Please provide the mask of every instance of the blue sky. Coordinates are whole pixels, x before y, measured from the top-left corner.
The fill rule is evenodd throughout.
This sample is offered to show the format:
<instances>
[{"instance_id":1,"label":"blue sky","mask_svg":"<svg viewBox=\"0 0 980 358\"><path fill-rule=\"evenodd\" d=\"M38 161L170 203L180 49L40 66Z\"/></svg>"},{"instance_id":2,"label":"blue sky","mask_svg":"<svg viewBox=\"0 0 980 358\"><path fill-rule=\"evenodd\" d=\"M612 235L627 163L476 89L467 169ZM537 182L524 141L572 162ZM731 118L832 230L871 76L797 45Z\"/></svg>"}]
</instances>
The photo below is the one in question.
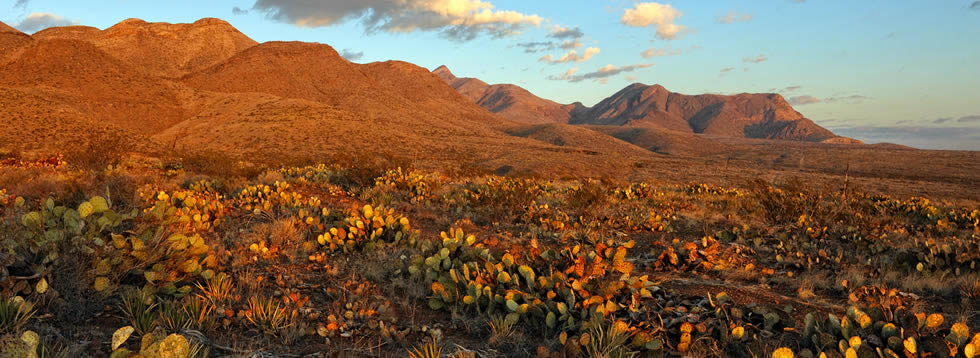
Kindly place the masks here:
<instances>
[{"instance_id":1,"label":"blue sky","mask_svg":"<svg viewBox=\"0 0 980 358\"><path fill-rule=\"evenodd\" d=\"M202 17L221 17L257 41L292 40L327 43L360 63L393 59L411 62L431 69L445 63L457 76L478 77L490 83L516 83L540 96L564 103L580 101L590 106L633 82L658 83L677 93L779 92L808 117L840 134L872 142L886 141L926 148L980 149L980 0L761 0L757 1L659 0L652 2L624 0L399 0L345 1L277 0L150 1L116 0L93 2L38 0L0 0L0 21L29 31L55 24L75 23L105 28L132 16L149 21L190 22ZM554 63L572 49L581 61ZM536 42L547 51L527 52L527 44ZM556 25L567 30L564 37L555 37ZM364 14L376 14L377 21L364 21ZM551 63L540 59L551 54ZM568 40L567 50L558 47Z\"/></svg>"}]
</instances>

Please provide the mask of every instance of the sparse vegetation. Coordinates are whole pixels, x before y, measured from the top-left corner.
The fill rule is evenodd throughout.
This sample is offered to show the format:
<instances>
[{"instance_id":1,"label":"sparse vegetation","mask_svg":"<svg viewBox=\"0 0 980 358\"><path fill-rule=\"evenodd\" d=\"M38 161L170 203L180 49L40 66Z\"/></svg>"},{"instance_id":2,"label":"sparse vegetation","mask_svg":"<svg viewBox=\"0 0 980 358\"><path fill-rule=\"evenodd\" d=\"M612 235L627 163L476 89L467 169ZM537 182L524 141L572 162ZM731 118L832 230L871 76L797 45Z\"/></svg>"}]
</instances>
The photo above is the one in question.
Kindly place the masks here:
<instances>
[{"instance_id":1,"label":"sparse vegetation","mask_svg":"<svg viewBox=\"0 0 980 358\"><path fill-rule=\"evenodd\" d=\"M42 198L24 184L0 188L0 223L3 229L0 316L3 343L53 356L102 355L171 350L181 357L264 352L302 354L321 352L376 356L439 356L445 349L459 356L622 357L645 356L884 356L971 356L980 345L974 300L980 292L980 212L975 205L939 203L923 198L898 198L796 184L749 183L743 188L585 180L550 180L481 174L451 175L414 169L356 169L337 164L261 169L260 174L224 176L180 165L122 161L112 167L110 177L142 178L138 184L63 191ZM104 178L106 169L78 170L58 159L58 164L35 166L29 176L54 178L54 187ZM81 310L69 316L61 312L73 305ZM125 207L115 198L134 197ZM82 304L90 298L103 305Z\"/></svg>"}]
</instances>

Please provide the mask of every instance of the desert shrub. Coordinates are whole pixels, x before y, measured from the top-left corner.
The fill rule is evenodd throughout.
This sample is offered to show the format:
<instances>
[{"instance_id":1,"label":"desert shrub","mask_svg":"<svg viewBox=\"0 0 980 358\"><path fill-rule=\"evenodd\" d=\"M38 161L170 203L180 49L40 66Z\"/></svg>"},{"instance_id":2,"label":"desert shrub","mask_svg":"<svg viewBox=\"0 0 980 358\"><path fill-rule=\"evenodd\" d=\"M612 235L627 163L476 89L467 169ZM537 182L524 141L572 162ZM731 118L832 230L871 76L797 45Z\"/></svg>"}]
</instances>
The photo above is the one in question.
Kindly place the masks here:
<instances>
[{"instance_id":1,"label":"desert shrub","mask_svg":"<svg viewBox=\"0 0 980 358\"><path fill-rule=\"evenodd\" d=\"M128 137L122 134L113 132L106 131L98 133L89 136L84 144L76 146L74 150L70 151L65 155L66 159L70 165L77 168L86 170L99 171L104 170L109 166L115 166L122 162L127 155L128 151L135 145L134 139Z\"/></svg>"}]
</instances>

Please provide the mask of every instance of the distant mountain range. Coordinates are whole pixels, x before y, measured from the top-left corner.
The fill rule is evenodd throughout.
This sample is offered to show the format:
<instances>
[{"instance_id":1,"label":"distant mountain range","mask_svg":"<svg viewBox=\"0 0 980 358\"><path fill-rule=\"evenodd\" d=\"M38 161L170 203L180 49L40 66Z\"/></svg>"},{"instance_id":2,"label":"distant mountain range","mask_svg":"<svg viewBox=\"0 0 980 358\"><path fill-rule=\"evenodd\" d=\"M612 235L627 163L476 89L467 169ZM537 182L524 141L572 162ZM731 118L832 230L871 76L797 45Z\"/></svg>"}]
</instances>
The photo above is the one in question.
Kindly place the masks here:
<instances>
[{"instance_id":1,"label":"distant mountain range","mask_svg":"<svg viewBox=\"0 0 980 358\"><path fill-rule=\"evenodd\" d=\"M472 78L458 78L445 66L440 66L433 71L449 85L484 108L505 118L518 122L531 124L554 123L632 127L740 138L754 138L839 143L861 143L856 140L838 136L814 123L792 108L790 104L778 94L741 94L730 96L708 94L702 95L687 95L671 92L659 85L632 84L590 108L578 103L564 105L538 97L518 86L507 84L489 85L482 81Z\"/></svg>"},{"instance_id":2,"label":"distant mountain range","mask_svg":"<svg viewBox=\"0 0 980 358\"><path fill-rule=\"evenodd\" d=\"M527 173L566 176L621 176L657 172L652 162L664 160L664 155L695 156L731 156L735 144L720 139L773 138L772 145L788 147L787 141L853 143L811 123L775 94L709 95L689 96L669 92L659 86L632 85L593 107L551 102L515 85L490 85L476 79L456 78L445 66L432 71L405 62L393 61L357 64L344 59L329 45L298 42L255 42L221 19L204 19L188 24L151 23L131 18L104 30L83 26L55 27L29 35L0 23L0 134L0 150L47 151L72 151L102 133L117 133L133 139L134 151L202 150L219 151L250 158L316 158L330 155L371 156L385 154L430 167L479 167L505 173ZM740 146L754 152L759 144Z\"/></svg>"}]
</instances>

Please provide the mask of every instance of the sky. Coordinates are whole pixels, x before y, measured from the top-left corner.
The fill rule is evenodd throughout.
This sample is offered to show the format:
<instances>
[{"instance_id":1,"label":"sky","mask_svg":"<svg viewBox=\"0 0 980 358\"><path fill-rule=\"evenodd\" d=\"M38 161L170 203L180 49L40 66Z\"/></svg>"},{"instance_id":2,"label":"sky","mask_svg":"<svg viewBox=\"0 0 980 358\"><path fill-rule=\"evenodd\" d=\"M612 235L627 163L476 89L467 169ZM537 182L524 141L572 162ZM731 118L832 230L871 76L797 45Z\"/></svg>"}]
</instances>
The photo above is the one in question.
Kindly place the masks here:
<instances>
[{"instance_id":1,"label":"sky","mask_svg":"<svg viewBox=\"0 0 980 358\"><path fill-rule=\"evenodd\" d=\"M591 106L632 83L660 84L672 91L689 94L779 93L807 117L836 133L873 143L890 142L928 149L980 149L980 1L972 0L658 0L654 2L623 0L229 0L188 1L106 0L95 2L40 0L0 0L0 21L29 33L51 26L81 24L104 29L127 18L166 22L191 22L204 17L222 18L256 41L309 41L331 45L352 61L362 63L395 59L411 62L430 69L445 64L459 77L477 77L489 83L516 83L539 96L563 103L581 102Z\"/></svg>"}]
</instances>

